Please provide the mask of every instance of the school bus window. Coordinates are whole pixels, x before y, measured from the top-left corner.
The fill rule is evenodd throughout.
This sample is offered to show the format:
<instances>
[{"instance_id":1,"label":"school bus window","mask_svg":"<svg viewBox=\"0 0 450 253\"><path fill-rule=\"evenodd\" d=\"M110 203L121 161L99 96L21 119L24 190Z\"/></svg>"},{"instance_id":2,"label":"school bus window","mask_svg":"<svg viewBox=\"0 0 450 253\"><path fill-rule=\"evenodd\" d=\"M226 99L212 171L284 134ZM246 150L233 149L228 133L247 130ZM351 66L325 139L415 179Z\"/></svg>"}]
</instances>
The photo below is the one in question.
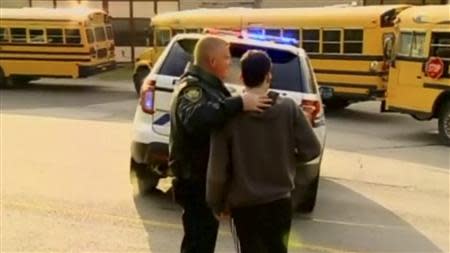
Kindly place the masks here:
<instances>
[{"instance_id":1,"label":"school bus window","mask_svg":"<svg viewBox=\"0 0 450 253\"><path fill-rule=\"evenodd\" d=\"M431 53L430 51L431 56L436 56L441 57L446 59L450 59L450 32L434 32L433 34L432 32L432 36Z\"/></svg>"},{"instance_id":2,"label":"school bus window","mask_svg":"<svg viewBox=\"0 0 450 253\"><path fill-rule=\"evenodd\" d=\"M362 54L363 44L363 30L357 29L345 29L344 32L344 53L347 54Z\"/></svg>"},{"instance_id":3,"label":"school bus window","mask_svg":"<svg viewBox=\"0 0 450 253\"><path fill-rule=\"evenodd\" d=\"M153 47L154 45L155 39L154 41L155 37L154 29L152 26L149 31L146 32L148 32L146 40L148 45L149 46Z\"/></svg>"},{"instance_id":4,"label":"school bus window","mask_svg":"<svg viewBox=\"0 0 450 253\"><path fill-rule=\"evenodd\" d=\"M71 44L79 44L81 43L80 30L78 29L65 29L65 39L66 43Z\"/></svg>"},{"instance_id":5,"label":"school bus window","mask_svg":"<svg viewBox=\"0 0 450 253\"><path fill-rule=\"evenodd\" d=\"M301 39L300 38L300 35L299 30L293 29L284 29L283 32L283 37L287 38L291 38L297 40Z\"/></svg>"},{"instance_id":6,"label":"school bus window","mask_svg":"<svg viewBox=\"0 0 450 253\"><path fill-rule=\"evenodd\" d=\"M265 31L265 35L279 37L281 37L281 30L279 29L266 29Z\"/></svg>"},{"instance_id":7,"label":"school bus window","mask_svg":"<svg viewBox=\"0 0 450 253\"><path fill-rule=\"evenodd\" d=\"M106 36L105 31L103 27L96 27L94 30L96 42L104 42L106 40Z\"/></svg>"},{"instance_id":8,"label":"school bus window","mask_svg":"<svg viewBox=\"0 0 450 253\"><path fill-rule=\"evenodd\" d=\"M176 36L175 35L184 33L184 30L182 29L172 29L172 36Z\"/></svg>"},{"instance_id":9,"label":"school bus window","mask_svg":"<svg viewBox=\"0 0 450 253\"><path fill-rule=\"evenodd\" d=\"M311 53L319 53L320 51L320 31L317 29L306 29L302 30L302 38L303 38L302 42L302 46L305 51Z\"/></svg>"},{"instance_id":10,"label":"school bus window","mask_svg":"<svg viewBox=\"0 0 450 253\"><path fill-rule=\"evenodd\" d=\"M9 42L9 32L8 28L0 28L0 43L3 42Z\"/></svg>"},{"instance_id":11,"label":"school bus window","mask_svg":"<svg viewBox=\"0 0 450 253\"><path fill-rule=\"evenodd\" d=\"M26 29L24 28L11 28L11 40L12 42L21 43L25 43L27 39L26 33Z\"/></svg>"},{"instance_id":12,"label":"school bus window","mask_svg":"<svg viewBox=\"0 0 450 253\"><path fill-rule=\"evenodd\" d=\"M170 30L156 30L155 33L156 42L156 46L160 46L164 47L167 46L170 41Z\"/></svg>"},{"instance_id":13,"label":"school bus window","mask_svg":"<svg viewBox=\"0 0 450 253\"><path fill-rule=\"evenodd\" d=\"M112 26L106 26L106 31L107 39L109 40L113 40L114 37L113 34Z\"/></svg>"},{"instance_id":14,"label":"school bus window","mask_svg":"<svg viewBox=\"0 0 450 253\"><path fill-rule=\"evenodd\" d=\"M47 43L54 44L63 44L64 42L63 37L63 33L62 29L55 29L49 28L51 29L46 29L47 37Z\"/></svg>"},{"instance_id":15,"label":"school bus window","mask_svg":"<svg viewBox=\"0 0 450 253\"><path fill-rule=\"evenodd\" d=\"M425 52L424 48L425 38L425 33L414 33L413 36L413 41L411 51L411 56L414 57L424 57Z\"/></svg>"},{"instance_id":16,"label":"school bus window","mask_svg":"<svg viewBox=\"0 0 450 253\"><path fill-rule=\"evenodd\" d=\"M88 44L92 44L94 41L94 35L92 29L86 29L86 35Z\"/></svg>"},{"instance_id":17,"label":"school bus window","mask_svg":"<svg viewBox=\"0 0 450 253\"><path fill-rule=\"evenodd\" d=\"M323 50L322 48L323 53L340 53L341 43L341 31L337 30L326 30L324 31L323 32Z\"/></svg>"},{"instance_id":18,"label":"school bus window","mask_svg":"<svg viewBox=\"0 0 450 253\"><path fill-rule=\"evenodd\" d=\"M29 29L29 38L31 43L45 43L44 29Z\"/></svg>"},{"instance_id":19,"label":"school bus window","mask_svg":"<svg viewBox=\"0 0 450 253\"><path fill-rule=\"evenodd\" d=\"M191 29L186 29L186 33L199 33L200 29L196 28L189 28Z\"/></svg>"},{"instance_id":20,"label":"school bus window","mask_svg":"<svg viewBox=\"0 0 450 253\"><path fill-rule=\"evenodd\" d=\"M400 35L399 49L398 54L402 56L409 56L411 51L413 35L412 32L402 32Z\"/></svg>"}]
</instances>

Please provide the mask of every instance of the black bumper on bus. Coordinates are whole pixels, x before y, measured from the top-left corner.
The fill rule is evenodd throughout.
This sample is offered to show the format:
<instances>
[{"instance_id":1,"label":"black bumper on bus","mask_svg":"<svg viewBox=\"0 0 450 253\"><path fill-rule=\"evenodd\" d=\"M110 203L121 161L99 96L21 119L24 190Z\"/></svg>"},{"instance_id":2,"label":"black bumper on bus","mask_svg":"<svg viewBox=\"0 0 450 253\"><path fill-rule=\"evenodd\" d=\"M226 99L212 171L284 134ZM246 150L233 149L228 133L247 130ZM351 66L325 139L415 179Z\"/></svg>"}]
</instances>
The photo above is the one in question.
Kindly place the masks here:
<instances>
[{"instance_id":1,"label":"black bumper on bus","mask_svg":"<svg viewBox=\"0 0 450 253\"><path fill-rule=\"evenodd\" d=\"M104 72L112 70L116 68L116 63L115 61L111 61L111 62L104 63L96 65L88 66L79 66L79 77L87 77Z\"/></svg>"}]
</instances>

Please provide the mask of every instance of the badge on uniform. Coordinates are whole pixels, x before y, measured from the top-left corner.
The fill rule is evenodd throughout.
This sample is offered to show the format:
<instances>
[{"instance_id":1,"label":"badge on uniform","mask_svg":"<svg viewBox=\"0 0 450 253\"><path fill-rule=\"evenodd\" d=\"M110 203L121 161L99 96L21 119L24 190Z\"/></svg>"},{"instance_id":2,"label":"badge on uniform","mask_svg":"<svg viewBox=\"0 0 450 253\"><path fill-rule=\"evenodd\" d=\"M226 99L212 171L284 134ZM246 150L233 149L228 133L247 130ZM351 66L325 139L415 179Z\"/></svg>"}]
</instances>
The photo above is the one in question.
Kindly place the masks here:
<instances>
[{"instance_id":1,"label":"badge on uniform","mask_svg":"<svg viewBox=\"0 0 450 253\"><path fill-rule=\"evenodd\" d=\"M197 87L190 87L185 90L184 95L185 98L193 103L194 103L198 102L201 98L202 96L202 92L201 88Z\"/></svg>"}]
</instances>

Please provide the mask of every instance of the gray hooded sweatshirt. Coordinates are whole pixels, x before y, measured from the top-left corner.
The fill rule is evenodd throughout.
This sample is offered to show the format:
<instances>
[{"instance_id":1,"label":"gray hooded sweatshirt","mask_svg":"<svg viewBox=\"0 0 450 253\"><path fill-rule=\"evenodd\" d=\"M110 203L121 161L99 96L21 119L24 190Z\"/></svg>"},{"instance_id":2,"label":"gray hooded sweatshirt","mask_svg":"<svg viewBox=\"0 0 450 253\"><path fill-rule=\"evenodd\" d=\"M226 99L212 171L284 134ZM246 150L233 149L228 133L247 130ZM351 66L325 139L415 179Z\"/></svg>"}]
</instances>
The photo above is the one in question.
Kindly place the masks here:
<instances>
[{"instance_id":1,"label":"gray hooded sweatshirt","mask_svg":"<svg viewBox=\"0 0 450 253\"><path fill-rule=\"evenodd\" d=\"M207 177L207 184L206 199L211 208L217 213L223 211L225 207L234 208L263 204L289 197L294 187L294 178L298 163L307 162L319 156L321 152L321 145L302 111L292 99L279 97L273 106L261 113L255 113L243 112L231 120L223 129L212 134L211 145Z\"/></svg>"}]
</instances>

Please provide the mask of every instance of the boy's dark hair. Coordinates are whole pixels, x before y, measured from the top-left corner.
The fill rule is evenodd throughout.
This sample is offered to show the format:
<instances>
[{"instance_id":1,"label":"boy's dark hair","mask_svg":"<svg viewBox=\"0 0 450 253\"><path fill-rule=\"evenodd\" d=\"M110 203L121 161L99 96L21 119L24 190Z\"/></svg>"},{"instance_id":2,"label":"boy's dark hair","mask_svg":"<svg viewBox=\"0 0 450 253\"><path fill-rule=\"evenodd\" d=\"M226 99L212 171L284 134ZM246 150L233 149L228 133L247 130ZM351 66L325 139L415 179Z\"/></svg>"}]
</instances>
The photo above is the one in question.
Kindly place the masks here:
<instances>
[{"instance_id":1,"label":"boy's dark hair","mask_svg":"<svg viewBox=\"0 0 450 253\"><path fill-rule=\"evenodd\" d=\"M242 56L240 62L241 66L242 76L245 86L250 87L254 87L258 86L263 83L267 75L271 70L271 60L267 53L263 51L259 50L249 50Z\"/></svg>"}]
</instances>

